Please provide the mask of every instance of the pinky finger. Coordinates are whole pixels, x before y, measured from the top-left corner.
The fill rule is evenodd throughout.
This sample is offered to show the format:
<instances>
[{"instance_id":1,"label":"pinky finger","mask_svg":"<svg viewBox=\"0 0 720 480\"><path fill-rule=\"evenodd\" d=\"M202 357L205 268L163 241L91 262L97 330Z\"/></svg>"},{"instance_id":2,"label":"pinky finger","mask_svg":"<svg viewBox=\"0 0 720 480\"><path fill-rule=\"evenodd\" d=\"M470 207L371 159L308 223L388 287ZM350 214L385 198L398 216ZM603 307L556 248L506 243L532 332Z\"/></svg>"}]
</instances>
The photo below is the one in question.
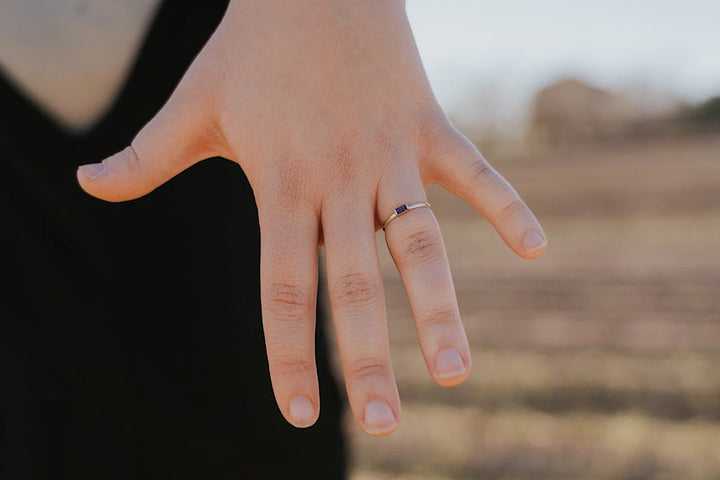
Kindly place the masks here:
<instances>
[{"instance_id":1,"label":"pinky finger","mask_svg":"<svg viewBox=\"0 0 720 480\"><path fill-rule=\"evenodd\" d=\"M436 145L436 154L431 158L438 183L455 195L463 199L471 205L492 224L508 246L517 254L525 258L536 258L543 254L548 243L541 226L533 214L510 184L489 164L470 141L453 129L450 139L445 141L443 145Z\"/></svg>"}]
</instances>

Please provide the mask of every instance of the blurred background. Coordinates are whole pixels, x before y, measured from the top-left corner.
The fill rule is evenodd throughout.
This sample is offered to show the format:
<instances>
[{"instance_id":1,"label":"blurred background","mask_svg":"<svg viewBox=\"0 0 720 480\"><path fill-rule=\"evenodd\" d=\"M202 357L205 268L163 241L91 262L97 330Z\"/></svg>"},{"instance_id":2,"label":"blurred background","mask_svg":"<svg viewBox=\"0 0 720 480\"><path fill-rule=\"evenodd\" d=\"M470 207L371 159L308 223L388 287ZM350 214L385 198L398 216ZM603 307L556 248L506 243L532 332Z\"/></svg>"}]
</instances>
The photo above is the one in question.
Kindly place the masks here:
<instances>
[{"instance_id":1,"label":"blurred background","mask_svg":"<svg viewBox=\"0 0 720 480\"><path fill-rule=\"evenodd\" d=\"M486 222L468 206L436 187L428 193L444 233L463 318L471 342L474 366L470 379L462 387L447 389L434 385L425 369L402 285L379 234L388 304L393 359L403 405L403 423L396 433L380 439L363 435L348 417L354 480L527 479L720 479L720 3L713 1L606 0L598 3L566 0L482 2L463 0L406 0L422 57L439 100L455 123L518 190L543 224L550 243L545 257L532 261L515 258Z\"/></svg>"}]
</instances>

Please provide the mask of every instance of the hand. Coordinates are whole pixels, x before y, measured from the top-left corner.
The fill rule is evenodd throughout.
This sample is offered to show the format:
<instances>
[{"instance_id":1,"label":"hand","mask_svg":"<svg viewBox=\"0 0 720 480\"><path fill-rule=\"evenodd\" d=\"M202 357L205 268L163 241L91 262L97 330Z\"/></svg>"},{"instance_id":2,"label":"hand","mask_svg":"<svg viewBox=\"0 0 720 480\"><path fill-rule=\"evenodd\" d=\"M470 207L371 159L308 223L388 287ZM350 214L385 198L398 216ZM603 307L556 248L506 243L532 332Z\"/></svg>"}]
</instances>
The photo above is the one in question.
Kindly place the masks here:
<instances>
[{"instance_id":1,"label":"hand","mask_svg":"<svg viewBox=\"0 0 720 480\"><path fill-rule=\"evenodd\" d=\"M318 418L319 400L314 351L314 330L318 245L324 244L331 306L350 404L358 424L369 434L383 435L398 427L401 411L390 358L383 288L374 234L397 205L426 201L425 186L436 182L467 201L492 223L510 248L522 257L533 258L542 254L547 242L537 221L509 184L491 168L472 144L453 128L434 99L415 46L402 1L395 0L236 0L165 106L138 134L129 147L99 164L81 166L77 179L88 194L110 201L124 201L143 196L200 160L218 155L237 162L246 173L256 196L261 232L261 292L263 323L271 377L278 406L287 420L298 427L310 426ZM453 387L466 379L471 369L470 350L461 322L441 232L430 209L420 208L395 219L387 228L386 241L409 297L427 367L437 384Z\"/></svg>"}]
</instances>

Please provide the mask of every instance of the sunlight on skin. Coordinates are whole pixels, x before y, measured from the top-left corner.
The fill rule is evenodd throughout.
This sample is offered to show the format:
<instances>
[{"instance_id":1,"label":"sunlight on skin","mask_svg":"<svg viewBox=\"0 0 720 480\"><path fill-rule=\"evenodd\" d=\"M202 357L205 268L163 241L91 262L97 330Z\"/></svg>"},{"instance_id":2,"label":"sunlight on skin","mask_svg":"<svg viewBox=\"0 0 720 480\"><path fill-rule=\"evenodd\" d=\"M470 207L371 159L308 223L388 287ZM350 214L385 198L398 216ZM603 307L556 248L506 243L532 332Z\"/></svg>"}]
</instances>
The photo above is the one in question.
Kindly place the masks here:
<instances>
[{"instance_id":1,"label":"sunlight on skin","mask_svg":"<svg viewBox=\"0 0 720 480\"><path fill-rule=\"evenodd\" d=\"M349 401L357 423L367 434L386 435L400 426L400 401L391 364L384 295L375 234L398 205L426 201L425 187L435 182L465 200L493 224L507 245L522 258L535 258L544 252L547 242L539 223L508 182L490 166L473 144L453 127L435 100L422 67L402 1L283 0L246 0L232 3L223 21L195 60L165 106L139 133L128 148L98 163L82 166L76 175L82 188L91 195L114 202L140 198L202 159L220 155L241 165L256 195L261 232L261 296L265 337L272 383L278 406L287 420L297 427L308 427L318 418L319 398L313 351L319 232L323 233L329 296ZM429 208L418 209L393 221L385 231L386 242L408 293L428 371L438 384L451 387L464 381L471 372L471 360L439 224Z\"/></svg>"}]
</instances>

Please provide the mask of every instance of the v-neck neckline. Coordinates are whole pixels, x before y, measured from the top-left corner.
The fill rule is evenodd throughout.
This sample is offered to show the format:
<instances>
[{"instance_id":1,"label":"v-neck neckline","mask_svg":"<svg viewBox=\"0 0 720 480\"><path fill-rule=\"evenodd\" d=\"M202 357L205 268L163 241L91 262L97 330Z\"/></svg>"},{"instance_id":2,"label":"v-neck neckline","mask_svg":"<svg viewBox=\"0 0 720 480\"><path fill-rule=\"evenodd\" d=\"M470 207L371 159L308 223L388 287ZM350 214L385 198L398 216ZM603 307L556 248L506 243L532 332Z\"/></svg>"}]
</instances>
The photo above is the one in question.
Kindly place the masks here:
<instances>
[{"instance_id":1,"label":"v-neck neckline","mask_svg":"<svg viewBox=\"0 0 720 480\"><path fill-rule=\"evenodd\" d=\"M97 135L110 118L115 114L118 105L122 103L127 96L128 87L137 76L139 68L143 61L147 51L147 47L154 37L153 33L161 23L169 8L170 0L161 0L154 13L144 33L138 49L123 80L122 85L115 94L114 98L106 110L87 129L74 130L64 125L51 114L23 92L21 87L11 79L0 65L0 94L4 92L32 117L54 135L70 142L83 142Z\"/></svg>"}]
</instances>

